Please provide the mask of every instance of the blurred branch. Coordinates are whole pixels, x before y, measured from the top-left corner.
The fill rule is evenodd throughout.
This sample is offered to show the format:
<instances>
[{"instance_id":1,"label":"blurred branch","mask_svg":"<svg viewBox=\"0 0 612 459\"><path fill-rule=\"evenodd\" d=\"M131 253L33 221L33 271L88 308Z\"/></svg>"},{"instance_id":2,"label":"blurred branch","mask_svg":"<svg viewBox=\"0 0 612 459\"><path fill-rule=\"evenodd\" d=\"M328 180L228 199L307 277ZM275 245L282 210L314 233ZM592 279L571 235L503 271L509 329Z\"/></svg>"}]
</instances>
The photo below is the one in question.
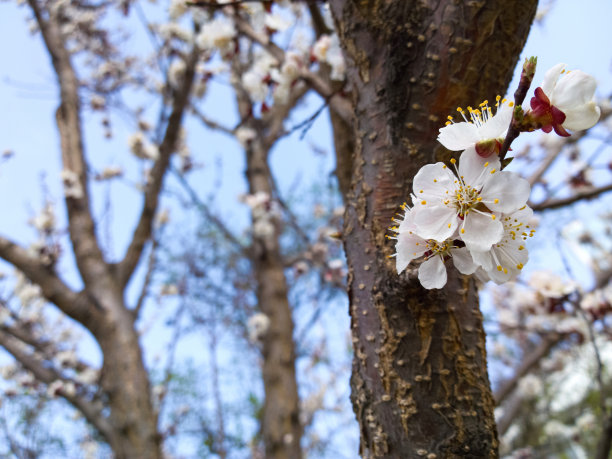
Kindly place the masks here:
<instances>
[{"instance_id":1,"label":"blurred branch","mask_svg":"<svg viewBox=\"0 0 612 459\"><path fill-rule=\"evenodd\" d=\"M42 295L70 317L92 330L99 319L99 310L89 307L90 303L82 296L84 292L78 293L73 291L51 270L36 259L30 256L26 250L4 237L0 237L0 257L17 268L33 283L41 287Z\"/></svg>"},{"instance_id":2,"label":"blurred branch","mask_svg":"<svg viewBox=\"0 0 612 459\"><path fill-rule=\"evenodd\" d=\"M4 331L0 330L0 346L4 347L24 368L28 370L34 375L36 379L48 385L57 380L67 381L57 371L47 365L34 355L28 354L23 348L23 344L14 337L7 335ZM83 414L83 415L98 431L109 442L113 435L113 428L104 416L99 408L92 402L76 394L72 394L60 389L60 395L64 398Z\"/></svg>"},{"instance_id":3,"label":"blurred branch","mask_svg":"<svg viewBox=\"0 0 612 459\"><path fill-rule=\"evenodd\" d=\"M335 111L342 119L348 123L352 124L353 111L350 102L342 97L318 75L306 69L302 69L300 76L306 83L322 97L329 101L331 109ZM263 36L257 33L246 20L242 19L239 15L233 14L232 16L240 33L260 45L282 64L285 59L284 51L270 40L267 36Z\"/></svg>"},{"instance_id":4,"label":"blurred branch","mask_svg":"<svg viewBox=\"0 0 612 459\"><path fill-rule=\"evenodd\" d=\"M213 214L205 203L201 200L197 194L181 173L173 168L170 170L177 179L189 196L193 204L203 213L205 217L213 223L221 233L227 241L234 245L241 253L249 259L251 255L249 249L242 244L237 238L218 217Z\"/></svg>"},{"instance_id":5,"label":"blurred branch","mask_svg":"<svg viewBox=\"0 0 612 459\"><path fill-rule=\"evenodd\" d=\"M182 86L175 94L172 111L168 121L163 139L159 147L159 157L156 161L150 173L150 180L145 190L143 206L139 220L135 229L129 246L123 259L118 265L117 274L118 279L123 287L127 284L139 262L144 247L151 237L153 223L165 174L170 165L171 155L175 151L181 128L184 113L189 104L189 98L194 78L196 64L199 58L200 51L194 46L188 58Z\"/></svg>"},{"instance_id":6,"label":"blurred branch","mask_svg":"<svg viewBox=\"0 0 612 459\"><path fill-rule=\"evenodd\" d=\"M158 238L153 237L152 240L151 250L149 256L147 264L147 269L143 283L136 305L132 311L134 319L138 318L144 302L148 295L150 286L156 266L156 260L157 262L156 253L159 246Z\"/></svg>"},{"instance_id":7,"label":"blurred branch","mask_svg":"<svg viewBox=\"0 0 612 459\"><path fill-rule=\"evenodd\" d=\"M63 168L77 177L80 191L70 195L66 194L65 198L68 214L69 231L77 265L86 284L99 279L101 271L105 271L107 267L96 238L95 227L91 213L87 185L87 166L85 161L80 116L79 81L72 65L69 52L66 47L61 29L61 19L56 17L52 9L48 10L48 20L43 19L43 13L37 0L27 0L36 19L58 80L60 91L60 105L56 113L56 120L60 136Z\"/></svg>"},{"instance_id":8,"label":"blurred branch","mask_svg":"<svg viewBox=\"0 0 612 459\"><path fill-rule=\"evenodd\" d=\"M215 121L212 120L205 116L194 104L190 104L190 110L204 125L213 130L219 131L229 135L234 139L234 131L227 127L223 126Z\"/></svg>"},{"instance_id":9,"label":"blurred branch","mask_svg":"<svg viewBox=\"0 0 612 459\"><path fill-rule=\"evenodd\" d=\"M494 397L498 406L502 404L507 397L516 387L521 378L524 376L541 361L541 359L548 355L550 351L561 339L563 335L555 334L549 334L544 336L538 346L525 357L520 365L516 370L512 378L503 382L495 392Z\"/></svg>"},{"instance_id":10,"label":"blurred branch","mask_svg":"<svg viewBox=\"0 0 612 459\"><path fill-rule=\"evenodd\" d=\"M566 206L582 200L593 198L607 192L612 191L612 183L605 186L595 188L577 193L572 196L566 198L550 199L538 204L530 204L530 205L534 211L539 211L558 208Z\"/></svg>"}]
</instances>

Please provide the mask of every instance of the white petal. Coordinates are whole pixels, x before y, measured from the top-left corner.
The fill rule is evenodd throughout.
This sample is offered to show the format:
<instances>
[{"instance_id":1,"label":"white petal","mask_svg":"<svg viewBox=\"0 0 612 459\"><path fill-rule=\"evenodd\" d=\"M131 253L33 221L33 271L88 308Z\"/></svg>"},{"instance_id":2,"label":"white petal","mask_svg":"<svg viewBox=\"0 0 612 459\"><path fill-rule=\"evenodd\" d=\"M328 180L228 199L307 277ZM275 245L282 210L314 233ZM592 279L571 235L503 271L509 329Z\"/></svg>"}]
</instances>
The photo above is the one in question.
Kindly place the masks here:
<instances>
[{"instance_id":1,"label":"white petal","mask_svg":"<svg viewBox=\"0 0 612 459\"><path fill-rule=\"evenodd\" d=\"M484 158L477 154L474 146L467 149L461 154L458 168L460 176L462 176L465 183L475 188L479 188L484 182L486 180L490 178L487 174L493 169L499 170L500 164L497 155L492 156L490 159ZM485 171L485 164L488 163L487 167L487 171Z\"/></svg>"},{"instance_id":2,"label":"white petal","mask_svg":"<svg viewBox=\"0 0 612 459\"><path fill-rule=\"evenodd\" d=\"M458 151L463 150L473 145L480 140L477 127L473 124L465 122L460 122L447 125L439 130L439 135L437 140L446 148L453 151Z\"/></svg>"},{"instance_id":3,"label":"white petal","mask_svg":"<svg viewBox=\"0 0 612 459\"><path fill-rule=\"evenodd\" d=\"M494 265L493 259L491 255L491 250L487 251L470 251L473 260L476 264L480 266L486 271L493 269Z\"/></svg>"},{"instance_id":4,"label":"white petal","mask_svg":"<svg viewBox=\"0 0 612 459\"><path fill-rule=\"evenodd\" d=\"M550 98L557 83L557 81L562 71L566 67L566 63L559 63L547 71L543 81L541 87L545 94Z\"/></svg>"},{"instance_id":5,"label":"white petal","mask_svg":"<svg viewBox=\"0 0 612 459\"><path fill-rule=\"evenodd\" d=\"M456 177L442 162L432 164L428 164L422 167L415 176L413 182L413 191L418 200L437 199L443 199L447 191L453 191L456 187L455 183Z\"/></svg>"},{"instance_id":6,"label":"white petal","mask_svg":"<svg viewBox=\"0 0 612 459\"><path fill-rule=\"evenodd\" d=\"M570 110L564 111L566 118L562 126L573 131L588 129L597 123L600 117L600 108L592 101L588 103Z\"/></svg>"},{"instance_id":7,"label":"white petal","mask_svg":"<svg viewBox=\"0 0 612 459\"><path fill-rule=\"evenodd\" d=\"M485 270L481 268L478 268L474 274L477 279L483 283L489 282L490 278Z\"/></svg>"},{"instance_id":8,"label":"white petal","mask_svg":"<svg viewBox=\"0 0 612 459\"><path fill-rule=\"evenodd\" d=\"M591 76L579 70L573 70L560 78L553 92L553 96L550 103L563 111L574 107L578 105L582 105L592 100L596 89L596 80Z\"/></svg>"},{"instance_id":9,"label":"white petal","mask_svg":"<svg viewBox=\"0 0 612 459\"><path fill-rule=\"evenodd\" d=\"M452 236L458 225L458 218L456 212L453 208L442 205L426 205L419 209L414 216L414 221L416 228L416 233L424 239L433 239L437 241L444 241Z\"/></svg>"},{"instance_id":10,"label":"white petal","mask_svg":"<svg viewBox=\"0 0 612 459\"><path fill-rule=\"evenodd\" d=\"M518 250L520 243L514 244L506 244L502 247L493 247L493 250L500 266L495 266L487 272L490 278L495 282L499 284L513 280L520 274L521 270L517 265L520 263L522 265L526 264L528 260L528 249Z\"/></svg>"},{"instance_id":11,"label":"white petal","mask_svg":"<svg viewBox=\"0 0 612 459\"><path fill-rule=\"evenodd\" d=\"M490 249L492 245L500 241L503 235L504 228L502 224L497 218L494 220L491 214L482 214L471 210L466 216L460 232L461 239L463 240L470 251L486 251Z\"/></svg>"},{"instance_id":12,"label":"white petal","mask_svg":"<svg viewBox=\"0 0 612 459\"><path fill-rule=\"evenodd\" d=\"M421 264L418 271L418 278L424 288L429 289L440 289L447 283L447 275L445 266L441 257L439 256L434 256Z\"/></svg>"},{"instance_id":13,"label":"white petal","mask_svg":"<svg viewBox=\"0 0 612 459\"><path fill-rule=\"evenodd\" d=\"M501 137L504 137L509 127L513 114L514 108L509 106L509 104L505 103L501 104L496 114L488 121L484 124L480 130L480 135L483 140L493 139L497 139Z\"/></svg>"},{"instance_id":14,"label":"white petal","mask_svg":"<svg viewBox=\"0 0 612 459\"><path fill-rule=\"evenodd\" d=\"M474 262L470 253L465 247L456 249L452 249L451 252L453 262L458 271L463 274L473 274L476 270L478 266Z\"/></svg>"},{"instance_id":15,"label":"white petal","mask_svg":"<svg viewBox=\"0 0 612 459\"><path fill-rule=\"evenodd\" d=\"M404 271L412 260L423 255L427 249L426 241L414 234L408 232L398 233L398 241L396 245L396 267L398 274Z\"/></svg>"},{"instance_id":16,"label":"white petal","mask_svg":"<svg viewBox=\"0 0 612 459\"><path fill-rule=\"evenodd\" d=\"M510 213L517 210L525 205L530 195L530 183L515 173L503 171L501 172L495 172L485 184L482 190L481 195L488 208L495 212ZM497 198L498 202L494 202Z\"/></svg>"}]
</instances>

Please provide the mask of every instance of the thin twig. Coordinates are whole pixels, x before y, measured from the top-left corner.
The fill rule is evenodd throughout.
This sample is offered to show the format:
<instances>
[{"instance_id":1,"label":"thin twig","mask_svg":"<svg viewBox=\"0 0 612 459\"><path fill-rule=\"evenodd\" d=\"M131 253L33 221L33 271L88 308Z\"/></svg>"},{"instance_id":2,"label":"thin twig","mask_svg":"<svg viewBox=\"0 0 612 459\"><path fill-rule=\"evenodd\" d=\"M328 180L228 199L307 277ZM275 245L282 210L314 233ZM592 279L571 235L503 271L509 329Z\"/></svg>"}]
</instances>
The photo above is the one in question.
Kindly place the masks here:
<instances>
[{"instance_id":1,"label":"thin twig","mask_svg":"<svg viewBox=\"0 0 612 459\"><path fill-rule=\"evenodd\" d=\"M585 191L576 193L572 196L566 198L550 199L538 204L530 204L530 205L534 211L539 211L560 208L582 200L593 198L607 192L612 191L612 183L605 186L595 188Z\"/></svg>"},{"instance_id":2,"label":"thin twig","mask_svg":"<svg viewBox=\"0 0 612 459\"><path fill-rule=\"evenodd\" d=\"M250 258L250 252L234 235L221 220L212 213L206 204L202 201L182 174L174 168L172 166L169 171L176 177L183 188L187 193L192 202L204 215L208 219L218 228L227 241L231 243L241 252L247 257Z\"/></svg>"}]
</instances>

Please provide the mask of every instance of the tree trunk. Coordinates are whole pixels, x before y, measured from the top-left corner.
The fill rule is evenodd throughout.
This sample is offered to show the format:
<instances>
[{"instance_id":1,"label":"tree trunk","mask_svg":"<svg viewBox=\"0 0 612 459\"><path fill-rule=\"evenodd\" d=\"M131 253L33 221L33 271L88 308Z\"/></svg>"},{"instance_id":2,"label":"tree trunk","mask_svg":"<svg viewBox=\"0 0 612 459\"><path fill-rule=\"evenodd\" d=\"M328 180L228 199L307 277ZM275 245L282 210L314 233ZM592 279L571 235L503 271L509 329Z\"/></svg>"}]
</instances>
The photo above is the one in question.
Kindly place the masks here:
<instances>
[{"instance_id":1,"label":"tree trunk","mask_svg":"<svg viewBox=\"0 0 612 459\"><path fill-rule=\"evenodd\" d=\"M354 353L351 398L361 431L361 454L365 457L419 458L498 457L498 444L493 412L494 402L487 373L485 337L475 283L449 267L449 281L443 290L424 290L412 270L398 277L391 255L395 247L385 238L393 216L409 198L413 177L422 165L451 157L436 141L438 130L458 106L474 105L505 92L535 13L536 0L485 1L329 0L348 63L348 79L351 87L355 117L356 146L350 166L351 188L344 196L346 206L344 239L349 268L349 293ZM345 178L347 170L338 172Z\"/></svg>"},{"instance_id":2,"label":"tree trunk","mask_svg":"<svg viewBox=\"0 0 612 459\"><path fill-rule=\"evenodd\" d=\"M117 459L145 458L162 459L161 438L157 429L158 417L153 405L148 375L143 362L138 333L135 329L133 314L125 306L121 290L113 280L109 280L108 287L105 293L96 295L97 305L105 310L104 319L95 333L104 357L100 384L108 400L108 420L113 428L111 436L107 439Z\"/></svg>"},{"instance_id":3,"label":"tree trunk","mask_svg":"<svg viewBox=\"0 0 612 459\"><path fill-rule=\"evenodd\" d=\"M279 235L277 227L272 234L259 234L254 231L252 261L257 284L257 298L260 309L269 319L269 327L263 339L263 377L265 396L263 411L262 430L267 459L298 459L302 456L300 443L302 432L299 417L299 401L295 368L296 355L293 337L294 326L288 296L288 289L279 244ZM258 138L252 142L246 152L247 160L247 177L251 194L263 192L272 197L271 175L268 164L268 147ZM257 226L262 215L253 212L253 229Z\"/></svg>"}]
</instances>

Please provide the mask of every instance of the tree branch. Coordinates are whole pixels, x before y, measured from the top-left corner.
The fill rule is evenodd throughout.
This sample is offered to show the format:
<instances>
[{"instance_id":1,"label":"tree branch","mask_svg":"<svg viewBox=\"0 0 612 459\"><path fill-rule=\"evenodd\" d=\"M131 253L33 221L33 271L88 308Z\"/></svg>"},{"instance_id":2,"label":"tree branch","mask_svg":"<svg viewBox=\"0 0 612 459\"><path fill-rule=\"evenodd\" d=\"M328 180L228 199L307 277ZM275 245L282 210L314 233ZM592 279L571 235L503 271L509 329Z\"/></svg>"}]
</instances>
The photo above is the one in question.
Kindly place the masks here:
<instances>
[{"instance_id":1,"label":"tree branch","mask_svg":"<svg viewBox=\"0 0 612 459\"><path fill-rule=\"evenodd\" d=\"M40 287L45 298L56 305L60 310L93 332L100 319L100 310L89 307L89 302L83 299L83 295L73 291L53 272L28 254L26 250L4 237L0 237L0 257L17 268L32 282Z\"/></svg>"},{"instance_id":2,"label":"tree branch","mask_svg":"<svg viewBox=\"0 0 612 459\"><path fill-rule=\"evenodd\" d=\"M94 221L91 215L87 183L87 165L85 161L80 117L79 82L71 62L70 54L66 47L62 33L53 12L49 11L49 21L43 19L42 12L36 0L27 0L33 12L40 30L58 80L60 92L60 105L56 114L57 123L60 136L63 168L75 175L77 182L73 185L81 189L65 197L68 216L70 238L73 248L78 269L85 282L98 279L107 266L104 262L102 253L96 238Z\"/></svg>"},{"instance_id":3,"label":"tree branch","mask_svg":"<svg viewBox=\"0 0 612 459\"><path fill-rule=\"evenodd\" d=\"M350 103L347 99L343 98L318 75L306 69L302 69L299 76L314 90L322 97L329 101L330 107L344 120L348 123L352 123L353 110ZM253 29L249 23L236 14L231 15L239 32L264 48L269 53L276 58L279 63L283 63L285 59L285 55L283 50L271 41L268 37L260 35Z\"/></svg>"},{"instance_id":4,"label":"tree branch","mask_svg":"<svg viewBox=\"0 0 612 459\"><path fill-rule=\"evenodd\" d=\"M179 137L182 120L185 111L189 104L189 97L193 83L196 65L200 52L195 45L189 56L182 86L175 95L172 109L163 139L159 148L159 157L156 161L150 173L150 181L147 185L144 195L144 202L140 217L135 229L129 246L123 259L118 265L117 278L123 287L128 283L140 259L145 246L151 237L153 222L157 208L165 174L170 165L171 156L175 149Z\"/></svg>"},{"instance_id":5,"label":"tree branch","mask_svg":"<svg viewBox=\"0 0 612 459\"><path fill-rule=\"evenodd\" d=\"M593 198L607 192L612 191L612 183L605 186L590 189L582 192L578 192L572 196L566 198L550 199L538 204L530 204L530 205L534 211L541 211L550 209L554 209L566 206L582 200Z\"/></svg>"},{"instance_id":6,"label":"tree branch","mask_svg":"<svg viewBox=\"0 0 612 459\"><path fill-rule=\"evenodd\" d=\"M541 359L548 355L550 351L561 339L562 335L552 334L544 337L535 350L531 351L516 370L514 376L510 379L502 383L495 393L494 397L498 406L502 404L507 397L516 387L520 379L524 376L534 367L539 363Z\"/></svg>"},{"instance_id":7,"label":"tree branch","mask_svg":"<svg viewBox=\"0 0 612 459\"><path fill-rule=\"evenodd\" d=\"M0 330L0 345L16 359L23 367L31 372L37 380L47 385L57 380L67 381L57 371L47 365L33 354L28 354L23 348L23 344L14 337L7 334L2 330ZM113 435L113 428L95 404L76 394L71 394L61 390L60 395L76 408L100 433L109 442Z\"/></svg>"},{"instance_id":8,"label":"tree branch","mask_svg":"<svg viewBox=\"0 0 612 459\"><path fill-rule=\"evenodd\" d=\"M190 104L190 109L193 114L207 127L213 130L219 131L234 137L234 131L231 129L218 123L218 122L212 120L205 116L194 104Z\"/></svg>"}]
</instances>

